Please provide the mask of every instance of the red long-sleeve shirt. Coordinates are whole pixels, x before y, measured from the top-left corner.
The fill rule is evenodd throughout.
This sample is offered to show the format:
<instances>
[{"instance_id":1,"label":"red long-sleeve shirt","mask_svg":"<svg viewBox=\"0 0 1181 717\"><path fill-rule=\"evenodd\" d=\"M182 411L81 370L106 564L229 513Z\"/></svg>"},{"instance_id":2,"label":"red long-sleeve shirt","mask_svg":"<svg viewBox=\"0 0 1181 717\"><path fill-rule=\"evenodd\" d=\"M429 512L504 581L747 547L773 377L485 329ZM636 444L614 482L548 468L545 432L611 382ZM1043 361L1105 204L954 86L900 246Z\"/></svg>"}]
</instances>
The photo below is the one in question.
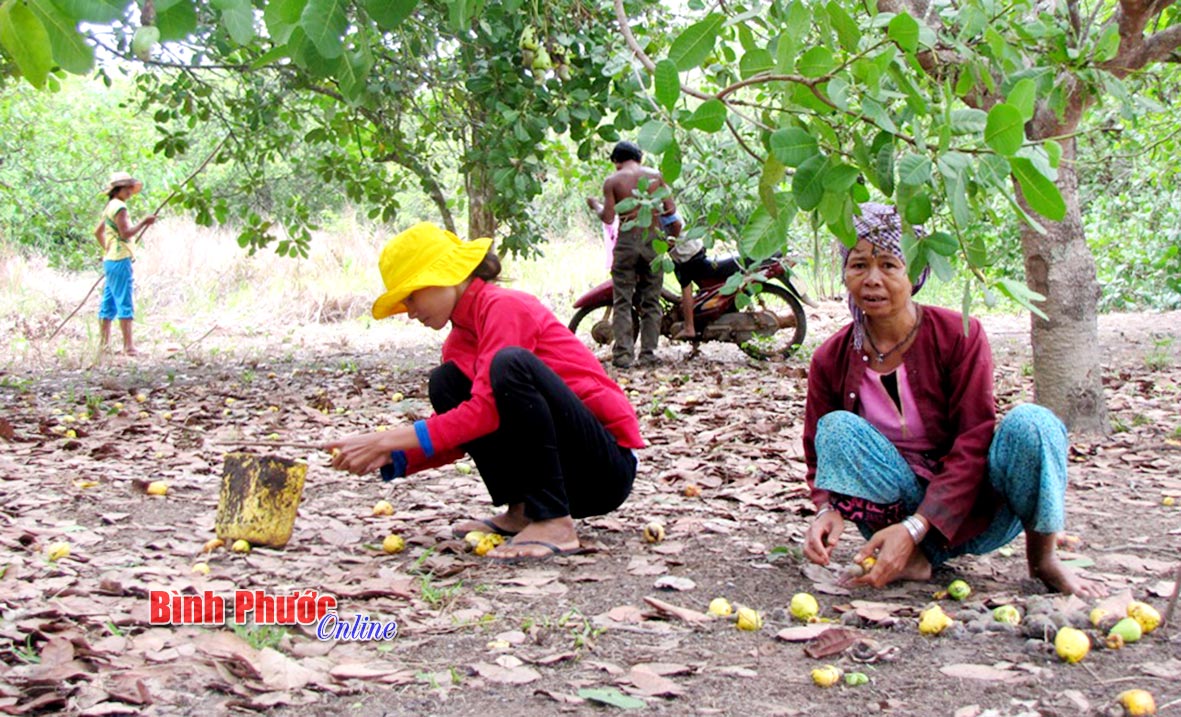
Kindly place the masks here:
<instances>
[{"instance_id":1,"label":"red long-sleeve shirt","mask_svg":"<svg viewBox=\"0 0 1181 717\"><path fill-rule=\"evenodd\" d=\"M534 296L487 283L477 278L473 280L454 308L451 317L452 328L442 348L442 361L454 363L472 382L472 397L450 411L430 417L425 423L436 455L428 460L420 449L407 450L408 473L447 463L462 456L462 445L493 432L498 428L500 419L490 385L489 370L493 358L499 350L508 347L520 347L533 353L559 376L624 448L642 448L644 444L635 412L623 391L608 375L589 349Z\"/></svg>"},{"instance_id":2,"label":"red long-sleeve shirt","mask_svg":"<svg viewBox=\"0 0 1181 717\"><path fill-rule=\"evenodd\" d=\"M922 322L915 339L903 357L908 379L927 434L937 449L925 455L902 453L908 464L928 486L918 510L951 546L960 544L982 533L1002 503L988 480L987 457L996 422L992 354L981 323L970 317L967 336L961 313L924 304ZM815 487L816 458L815 442L817 422L825 414L839 409L859 414L861 381L869 366L867 355L852 348L852 323L824 342L814 355L810 367L803 440L807 465L807 479L813 502L819 505L828 501L828 492Z\"/></svg>"}]
</instances>

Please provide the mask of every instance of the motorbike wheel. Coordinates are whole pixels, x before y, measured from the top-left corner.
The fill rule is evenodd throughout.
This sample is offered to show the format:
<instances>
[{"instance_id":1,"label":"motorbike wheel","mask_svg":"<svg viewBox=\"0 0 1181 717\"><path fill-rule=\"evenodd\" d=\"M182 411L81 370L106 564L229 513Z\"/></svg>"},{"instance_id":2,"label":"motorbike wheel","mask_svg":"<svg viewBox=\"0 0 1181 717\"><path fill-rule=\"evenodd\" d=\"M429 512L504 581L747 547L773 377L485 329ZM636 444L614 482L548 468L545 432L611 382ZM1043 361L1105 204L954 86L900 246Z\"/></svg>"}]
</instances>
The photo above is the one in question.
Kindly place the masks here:
<instances>
[{"instance_id":1,"label":"motorbike wheel","mask_svg":"<svg viewBox=\"0 0 1181 717\"><path fill-rule=\"evenodd\" d=\"M577 310L567 326L573 334L578 335L581 326L585 334L589 336L595 344L602 346L613 344L613 336L610 326L612 308L610 304L603 305L585 306ZM633 341L638 338L639 330L639 314L633 309L632 313ZM602 322L606 322L606 329L597 331L594 328Z\"/></svg>"},{"instance_id":2,"label":"motorbike wheel","mask_svg":"<svg viewBox=\"0 0 1181 717\"><path fill-rule=\"evenodd\" d=\"M741 345L742 350L755 359L765 359L775 354L786 358L793 354L802 344L806 335L806 317L803 307L798 298L782 287L771 284L764 284L762 290L748 310L770 311L776 315L782 328L770 335L757 335ZM791 339L784 340L789 334Z\"/></svg>"}]
</instances>

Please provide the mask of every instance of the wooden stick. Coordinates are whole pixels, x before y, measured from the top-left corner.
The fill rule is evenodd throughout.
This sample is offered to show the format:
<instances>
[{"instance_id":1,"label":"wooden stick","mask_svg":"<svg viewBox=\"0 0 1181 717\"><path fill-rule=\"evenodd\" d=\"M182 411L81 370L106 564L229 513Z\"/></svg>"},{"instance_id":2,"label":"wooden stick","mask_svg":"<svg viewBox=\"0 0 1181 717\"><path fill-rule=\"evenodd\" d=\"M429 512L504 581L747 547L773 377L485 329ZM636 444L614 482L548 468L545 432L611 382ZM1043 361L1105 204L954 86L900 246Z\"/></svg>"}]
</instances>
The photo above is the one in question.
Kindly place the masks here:
<instances>
[{"instance_id":1,"label":"wooden stick","mask_svg":"<svg viewBox=\"0 0 1181 717\"><path fill-rule=\"evenodd\" d=\"M156 209L152 214L158 214L178 193L189 182L208 165L220 150L230 136L228 133L198 167L195 171L190 174L182 183L178 185ZM105 273L100 275L83 299L71 313L65 318L45 341L47 343L56 337L69 320L73 318L84 305L105 277ZM136 236L136 240L142 237L148 227L144 225Z\"/></svg>"},{"instance_id":2,"label":"wooden stick","mask_svg":"<svg viewBox=\"0 0 1181 717\"><path fill-rule=\"evenodd\" d=\"M46 340L47 343L53 339L73 316L75 316L78 312L85 304L105 277L105 274L100 274L81 302L75 308L59 325L51 335Z\"/></svg>"}]
</instances>

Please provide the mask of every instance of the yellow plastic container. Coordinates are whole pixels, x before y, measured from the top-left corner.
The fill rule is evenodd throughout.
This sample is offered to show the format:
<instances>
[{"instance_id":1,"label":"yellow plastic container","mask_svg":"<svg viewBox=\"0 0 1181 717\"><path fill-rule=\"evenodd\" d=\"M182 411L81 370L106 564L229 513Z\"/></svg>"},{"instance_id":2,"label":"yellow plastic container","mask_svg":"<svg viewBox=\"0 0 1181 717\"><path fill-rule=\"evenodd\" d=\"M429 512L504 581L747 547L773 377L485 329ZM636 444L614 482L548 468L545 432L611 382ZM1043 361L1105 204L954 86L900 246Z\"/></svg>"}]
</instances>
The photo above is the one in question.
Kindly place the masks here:
<instances>
[{"instance_id":1,"label":"yellow plastic container","mask_svg":"<svg viewBox=\"0 0 1181 717\"><path fill-rule=\"evenodd\" d=\"M228 453L225 458L215 529L218 537L228 542L240 539L246 540L253 546L283 547L289 541L301 498L308 464L274 456L263 456L245 453Z\"/></svg>"}]
</instances>

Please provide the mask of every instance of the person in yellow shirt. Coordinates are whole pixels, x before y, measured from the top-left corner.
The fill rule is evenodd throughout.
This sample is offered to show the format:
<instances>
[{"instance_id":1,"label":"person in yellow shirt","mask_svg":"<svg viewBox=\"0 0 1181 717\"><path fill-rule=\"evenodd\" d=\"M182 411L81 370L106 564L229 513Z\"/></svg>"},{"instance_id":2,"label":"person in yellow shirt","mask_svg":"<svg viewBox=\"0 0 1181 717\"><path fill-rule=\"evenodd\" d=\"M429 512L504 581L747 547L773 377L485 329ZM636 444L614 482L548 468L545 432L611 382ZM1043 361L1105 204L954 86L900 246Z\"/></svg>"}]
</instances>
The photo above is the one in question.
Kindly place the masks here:
<instances>
[{"instance_id":1,"label":"person in yellow shirt","mask_svg":"<svg viewBox=\"0 0 1181 717\"><path fill-rule=\"evenodd\" d=\"M132 336L132 324L134 319L132 266L137 236L142 230L156 221L156 215L148 215L135 224L130 221L126 201L143 189L143 183L126 172L114 172L103 192L108 198L100 223L95 231L95 236L103 252L105 283L99 311L100 327L100 351L105 351L108 344L113 320L119 319L125 355L132 356L137 355Z\"/></svg>"}]
</instances>

